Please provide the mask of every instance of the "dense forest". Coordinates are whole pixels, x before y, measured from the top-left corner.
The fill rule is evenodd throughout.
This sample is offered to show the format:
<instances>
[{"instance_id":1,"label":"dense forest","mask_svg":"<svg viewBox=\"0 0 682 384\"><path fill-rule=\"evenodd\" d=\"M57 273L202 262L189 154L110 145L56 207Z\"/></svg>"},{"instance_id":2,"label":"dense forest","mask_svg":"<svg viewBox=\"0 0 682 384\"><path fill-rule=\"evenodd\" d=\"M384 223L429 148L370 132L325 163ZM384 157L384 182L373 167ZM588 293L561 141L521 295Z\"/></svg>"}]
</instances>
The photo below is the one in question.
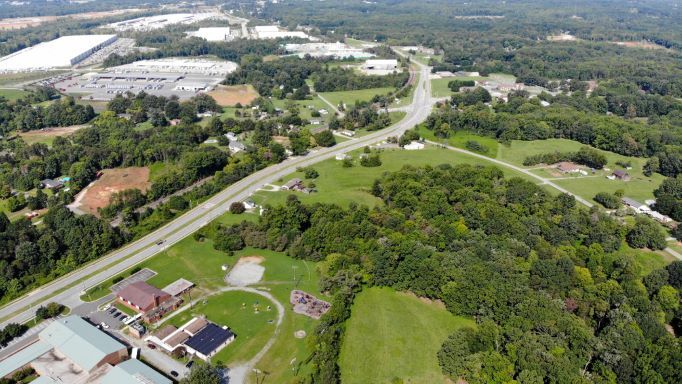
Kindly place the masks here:
<instances>
[{"instance_id":1,"label":"dense forest","mask_svg":"<svg viewBox=\"0 0 682 384\"><path fill-rule=\"evenodd\" d=\"M682 331L679 292L682 287L682 261L642 276L636 261L619 251L624 241L636 240L647 228L644 222L626 226L597 209L588 210L577 206L573 197L566 195L553 196L535 184L517 178L505 179L498 168L444 165L423 168L407 167L376 179L371 190L385 205L371 209L353 204L347 209L325 204L303 205L292 195L285 206L269 207L258 223L245 222L227 229L221 226L205 229L234 247L252 246L288 252L293 257L321 261L321 289L336 293L331 310L317 327L310 382L339 383L339 368L336 363L343 334L343 323L349 315L354 293L364 286L387 286L443 301L452 313L474 318L479 326L453 333L437 355L443 371L453 379L462 378L471 383L503 383L515 380L521 383L595 383L681 382L682 346L666 327Z\"/></svg>"}]
</instances>

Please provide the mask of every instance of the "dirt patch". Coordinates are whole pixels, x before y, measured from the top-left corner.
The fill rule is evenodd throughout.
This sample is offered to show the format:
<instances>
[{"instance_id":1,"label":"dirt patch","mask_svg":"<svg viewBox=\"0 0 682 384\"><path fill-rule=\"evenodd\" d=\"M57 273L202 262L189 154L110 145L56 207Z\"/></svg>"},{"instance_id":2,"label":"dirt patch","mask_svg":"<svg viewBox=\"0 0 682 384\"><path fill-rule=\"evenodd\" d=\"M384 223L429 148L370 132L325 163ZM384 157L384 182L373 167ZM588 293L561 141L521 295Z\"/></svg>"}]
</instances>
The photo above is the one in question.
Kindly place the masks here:
<instances>
[{"instance_id":1,"label":"dirt patch","mask_svg":"<svg viewBox=\"0 0 682 384\"><path fill-rule=\"evenodd\" d=\"M301 339L306 337L306 332L303 330L299 330L294 333L294 337Z\"/></svg>"},{"instance_id":2,"label":"dirt patch","mask_svg":"<svg viewBox=\"0 0 682 384\"><path fill-rule=\"evenodd\" d=\"M227 283L234 286L245 286L257 283L261 280L265 270L265 268L259 264L266 260L260 256L247 256L239 259L236 264L229 273L226 278Z\"/></svg>"},{"instance_id":3,"label":"dirt patch","mask_svg":"<svg viewBox=\"0 0 682 384\"><path fill-rule=\"evenodd\" d=\"M79 193L71 206L87 213L98 215L97 209L105 207L109 204L111 196L115 193L128 189L138 189L144 192L150 188L151 184L149 180L149 169L146 167L130 167L128 168L112 169L104 170L101 177Z\"/></svg>"},{"instance_id":4,"label":"dirt patch","mask_svg":"<svg viewBox=\"0 0 682 384\"><path fill-rule=\"evenodd\" d=\"M660 45L653 43L645 41L640 41L638 42L614 42L615 44L626 47L631 48L657 49L666 49L666 48Z\"/></svg>"},{"instance_id":5,"label":"dirt patch","mask_svg":"<svg viewBox=\"0 0 682 384\"><path fill-rule=\"evenodd\" d=\"M422 302L426 304L435 306L441 309L446 309L446 307L443 301L439 300L435 300L424 297L419 296L413 293L413 292L407 291L409 292L401 292L404 294L408 296L416 298Z\"/></svg>"},{"instance_id":6,"label":"dirt patch","mask_svg":"<svg viewBox=\"0 0 682 384\"><path fill-rule=\"evenodd\" d=\"M29 144L42 141L42 139L47 138L63 136L67 136L72 134L77 131L83 128L88 127L88 125L76 125L78 126L60 127L48 128L19 133L19 136L23 138L26 143Z\"/></svg>"},{"instance_id":7,"label":"dirt patch","mask_svg":"<svg viewBox=\"0 0 682 384\"><path fill-rule=\"evenodd\" d=\"M272 138L275 142L284 146L290 146L290 140L288 137L284 136L273 136Z\"/></svg>"},{"instance_id":8,"label":"dirt patch","mask_svg":"<svg viewBox=\"0 0 682 384\"><path fill-rule=\"evenodd\" d=\"M580 40L575 37L575 36L568 34L561 34L557 35L553 35L547 36L547 40L550 41L560 42L565 41L575 41Z\"/></svg>"},{"instance_id":9,"label":"dirt patch","mask_svg":"<svg viewBox=\"0 0 682 384\"><path fill-rule=\"evenodd\" d=\"M247 105L260 96L258 93L251 85L224 86L220 85L214 90L208 93L209 95L213 97L220 106L233 106L239 103L243 105Z\"/></svg>"}]
</instances>

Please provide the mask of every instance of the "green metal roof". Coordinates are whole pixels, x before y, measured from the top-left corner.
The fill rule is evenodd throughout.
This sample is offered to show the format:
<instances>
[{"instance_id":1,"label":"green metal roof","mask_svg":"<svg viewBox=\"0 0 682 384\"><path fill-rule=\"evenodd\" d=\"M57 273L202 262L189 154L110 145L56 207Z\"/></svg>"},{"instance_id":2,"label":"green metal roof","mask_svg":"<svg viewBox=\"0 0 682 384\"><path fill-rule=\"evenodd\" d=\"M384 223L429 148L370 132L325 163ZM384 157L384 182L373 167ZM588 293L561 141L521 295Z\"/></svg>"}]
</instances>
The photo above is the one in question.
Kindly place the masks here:
<instances>
[{"instance_id":1,"label":"green metal roof","mask_svg":"<svg viewBox=\"0 0 682 384\"><path fill-rule=\"evenodd\" d=\"M110 354L126 348L126 346L111 337L107 334L101 331L78 316L70 316L65 318L59 319L53 322L40 333L40 339L45 342L50 344L56 349L67 357L75 364L86 371L91 371L105 357Z\"/></svg>"},{"instance_id":2,"label":"green metal roof","mask_svg":"<svg viewBox=\"0 0 682 384\"><path fill-rule=\"evenodd\" d=\"M172 384L172 381L145 364L135 359L131 359L114 366L102 379L100 383L103 384Z\"/></svg>"},{"instance_id":3,"label":"green metal roof","mask_svg":"<svg viewBox=\"0 0 682 384\"><path fill-rule=\"evenodd\" d=\"M14 354L4 360L0 361L0 378L3 378L16 370L26 365L52 349L52 345L41 341L34 343Z\"/></svg>"}]
</instances>

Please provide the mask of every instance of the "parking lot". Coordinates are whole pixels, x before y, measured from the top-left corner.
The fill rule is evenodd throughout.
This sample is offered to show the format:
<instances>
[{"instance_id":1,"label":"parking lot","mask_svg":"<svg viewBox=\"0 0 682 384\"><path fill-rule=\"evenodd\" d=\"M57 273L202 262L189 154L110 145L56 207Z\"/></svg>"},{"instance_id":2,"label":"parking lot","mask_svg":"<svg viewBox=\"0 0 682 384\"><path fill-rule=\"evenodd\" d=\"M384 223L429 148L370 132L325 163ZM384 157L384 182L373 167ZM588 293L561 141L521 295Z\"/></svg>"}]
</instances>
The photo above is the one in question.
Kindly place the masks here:
<instances>
[{"instance_id":1,"label":"parking lot","mask_svg":"<svg viewBox=\"0 0 682 384\"><path fill-rule=\"evenodd\" d=\"M118 292L129 285L136 282L145 281L149 279L157 274L156 272L147 268L144 268L114 285L110 286L110 290L114 293Z\"/></svg>"},{"instance_id":2,"label":"parking lot","mask_svg":"<svg viewBox=\"0 0 682 384\"><path fill-rule=\"evenodd\" d=\"M114 329L121 329L124 325L123 320L127 319L128 315L120 311L115 307L112 304L111 307L106 309L93 312L89 315L90 320L95 324L107 324L102 328L108 329L107 327Z\"/></svg>"}]
</instances>

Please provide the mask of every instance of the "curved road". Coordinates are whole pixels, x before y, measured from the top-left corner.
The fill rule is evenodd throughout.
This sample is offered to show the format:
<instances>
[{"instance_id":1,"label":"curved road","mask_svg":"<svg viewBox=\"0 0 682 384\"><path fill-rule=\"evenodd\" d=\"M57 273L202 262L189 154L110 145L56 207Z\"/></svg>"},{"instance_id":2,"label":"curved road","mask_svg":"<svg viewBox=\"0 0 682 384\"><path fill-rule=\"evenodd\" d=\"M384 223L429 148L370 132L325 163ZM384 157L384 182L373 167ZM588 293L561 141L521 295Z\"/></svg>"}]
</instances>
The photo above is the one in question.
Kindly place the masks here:
<instances>
[{"instance_id":1,"label":"curved road","mask_svg":"<svg viewBox=\"0 0 682 384\"><path fill-rule=\"evenodd\" d=\"M340 143L333 147L314 151L303 157L290 158L282 162L257 172L228 187L205 202L152 233L67 275L37 289L6 305L0 309L1 328L10 322L23 323L34 317L35 308L53 301L72 307L82 304L79 297L83 290L96 285L155 255L188 236L228 210L231 203L244 200L264 184L272 183L302 167L308 166L339 154L358 149L389 137L398 135L424 121L430 113L434 101L431 97L431 85L429 79L430 67L415 63L419 68L420 76L414 92L413 100L406 118L390 127L353 140ZM160 241L165 241L160 246L156 243ZM53 296L55 291L62 291Z\"/></svg>"}]
</instances>

